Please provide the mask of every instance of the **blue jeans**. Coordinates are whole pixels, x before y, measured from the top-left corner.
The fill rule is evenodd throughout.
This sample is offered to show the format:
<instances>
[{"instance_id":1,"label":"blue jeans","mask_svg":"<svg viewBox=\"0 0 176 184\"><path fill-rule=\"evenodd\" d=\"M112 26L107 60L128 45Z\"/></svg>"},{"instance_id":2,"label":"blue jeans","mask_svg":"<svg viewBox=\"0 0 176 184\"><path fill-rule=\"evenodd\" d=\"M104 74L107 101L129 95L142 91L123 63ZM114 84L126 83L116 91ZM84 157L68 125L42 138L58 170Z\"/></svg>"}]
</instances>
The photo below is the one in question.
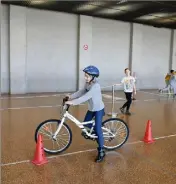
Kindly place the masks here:
<instances>
[{"instance_id":1,"label":"blue jeans","mask_svg":"<svg viewBox=\"0 0 176 184\"><path fill-rule=\"evenodd\" d=\"M95 125L94 130L96 134L98 137L97 142L99 146L99 149L102 149L104 144L104 141L102 129L102 123L103 117L105 114L105 112L103 108L102 110L93 112L91 111L87 111L87 113L85 117L84 121L91 121L95 116ZM84 125L90 128L92 127L92 124L87 124L89 125Z\"/></svg>"}]
</instances>

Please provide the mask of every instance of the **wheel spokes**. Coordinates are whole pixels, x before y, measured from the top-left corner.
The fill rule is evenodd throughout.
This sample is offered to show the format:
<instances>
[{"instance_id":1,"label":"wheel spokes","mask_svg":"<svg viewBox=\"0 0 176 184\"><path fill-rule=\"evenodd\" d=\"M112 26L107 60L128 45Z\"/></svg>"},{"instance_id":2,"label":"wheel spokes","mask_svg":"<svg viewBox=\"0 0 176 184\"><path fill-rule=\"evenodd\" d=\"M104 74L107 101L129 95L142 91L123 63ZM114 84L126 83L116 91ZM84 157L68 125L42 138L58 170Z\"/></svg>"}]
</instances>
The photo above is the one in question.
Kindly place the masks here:
<instances>
[{"instance_id":1,"label":"wheel spokes","mask_svg":"<svg viewBox=\"0 0 176 184\"><path fill-rule=\"evenodd\" d=\"M105 144L105 146L113 148L113 147L117 147L124 143L125 142L128 135L128 131L125 124L121 121L115 120L109 120L111 121L107 121L104 125L104 128L110 129L108 130L112 133L110 133L106 130L104 130Z\"/></svg>"},{"instance_id":2,"label":"wheel spokes","mask_svg":"<svg viewBox=\"0 0 176 184\"><path fill-rule=\"evenodd\" d=\"M53 153L56 152L63 150L69 143L70 141L70 135L69 131L65 125L62 126L60 131L56 137L55 141L52 136L53 136L56 131L58 127L58 122L49 122L41 126L41 127L38 132L39 135L39 133L43 135L43 140L44 148L46 151L53 152Z\"/></svg>"}]
</instances>

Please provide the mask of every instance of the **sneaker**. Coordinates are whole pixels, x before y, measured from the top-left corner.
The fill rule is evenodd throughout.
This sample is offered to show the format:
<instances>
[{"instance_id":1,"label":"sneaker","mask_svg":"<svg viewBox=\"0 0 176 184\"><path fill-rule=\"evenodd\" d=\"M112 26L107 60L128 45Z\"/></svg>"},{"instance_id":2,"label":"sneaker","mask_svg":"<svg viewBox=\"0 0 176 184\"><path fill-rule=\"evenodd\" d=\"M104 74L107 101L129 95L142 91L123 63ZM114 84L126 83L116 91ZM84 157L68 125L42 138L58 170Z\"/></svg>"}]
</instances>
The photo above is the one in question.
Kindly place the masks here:
<instances>
[{"instance_id":1,"label":"sneaker","mask_svg":"<svg viewBox=\"0 0 176 184\"><path fill-rule=\"evenodd\" d=\"M95 162L97 162L98 163L103 161L105 156L106 155L104 150L103 149L99 149L101 150L98 150L98 154L95 160Z\"/></svg>"},{"instance_id":2,"label":"sneaker","mask_svg":"<svg viewBox=\"0 0 176 184\"><path fill-rule=\"evenodd\" d=\"M132 114L128 111L127 110L125 114L127 115L131 115Z\"/></svg>"},{"instance_id":3,"label":"sneaker","mask_svg":"<svg viewBox=\"0 0 176 184\"><path fill-rule=\"evenodd\" d=\"M124 113L124 108L121 107L120 109L121 113L125 114Z\"/></svg>"}]
</instances>

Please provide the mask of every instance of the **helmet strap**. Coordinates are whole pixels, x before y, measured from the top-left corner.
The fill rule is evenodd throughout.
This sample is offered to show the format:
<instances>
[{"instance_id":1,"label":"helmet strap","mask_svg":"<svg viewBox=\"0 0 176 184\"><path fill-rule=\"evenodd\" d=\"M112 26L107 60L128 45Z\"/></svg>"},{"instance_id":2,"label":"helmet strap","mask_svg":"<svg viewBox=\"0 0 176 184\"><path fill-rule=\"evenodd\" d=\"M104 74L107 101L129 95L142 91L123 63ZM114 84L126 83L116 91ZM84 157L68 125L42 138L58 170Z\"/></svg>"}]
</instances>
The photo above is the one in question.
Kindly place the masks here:
<instances>
[{"instance_id":1,"label":"helmet strap","mask_svg":"<svg viewBox=\"0 0 176 184\"><path fill-rule=\"evenodd\" d=\"M92 76L92 78L89 83L89 84L94 80L95 76Z\"/></svg>"}]
</instances>

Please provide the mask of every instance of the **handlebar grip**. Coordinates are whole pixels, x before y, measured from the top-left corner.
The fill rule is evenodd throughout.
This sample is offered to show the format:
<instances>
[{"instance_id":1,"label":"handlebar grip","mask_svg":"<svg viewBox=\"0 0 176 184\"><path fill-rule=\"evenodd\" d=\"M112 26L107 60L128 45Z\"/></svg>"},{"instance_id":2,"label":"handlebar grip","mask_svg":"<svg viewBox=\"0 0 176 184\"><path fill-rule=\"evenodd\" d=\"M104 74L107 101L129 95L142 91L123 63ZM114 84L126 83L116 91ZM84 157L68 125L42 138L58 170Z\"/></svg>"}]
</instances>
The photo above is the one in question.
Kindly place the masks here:
<instances>
[{"instance_id":1,"label":"handlebar grip","mask_svg":"<svg viewBox=\"0 0 176 184\"><path fill-rule=\"evenodd\" d=\"M69 100L69 97L65 97L63 100L63 104L64 106L65 102Z\"/></svg>"}]
</instances>

